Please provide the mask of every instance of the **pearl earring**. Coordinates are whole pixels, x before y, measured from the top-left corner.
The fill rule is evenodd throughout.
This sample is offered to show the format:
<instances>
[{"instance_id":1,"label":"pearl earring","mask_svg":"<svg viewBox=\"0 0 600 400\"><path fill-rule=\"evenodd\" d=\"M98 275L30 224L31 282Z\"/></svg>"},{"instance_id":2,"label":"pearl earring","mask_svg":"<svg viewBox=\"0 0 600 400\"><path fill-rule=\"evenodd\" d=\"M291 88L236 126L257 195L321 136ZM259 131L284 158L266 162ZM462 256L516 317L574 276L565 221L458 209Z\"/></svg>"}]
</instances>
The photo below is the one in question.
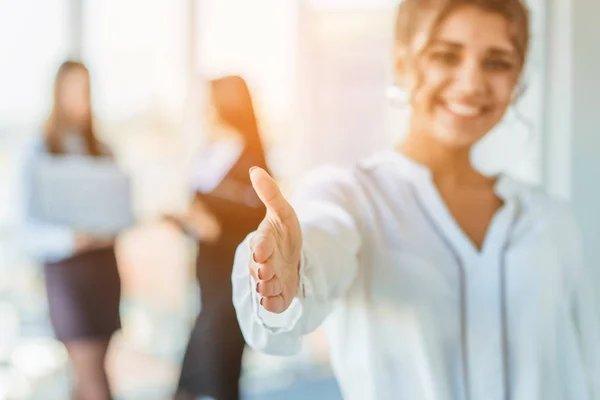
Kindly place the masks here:
<instances>
[{"instance_id":1,"label":"pearl earring","mask_svg":"<svg viewBox=\"0 0 600 400\"><path fill-rule=\"evenodd\" d=\"M386 97L394 106L405 105L408 103L409 99L408 92L400 87L397 83L390 85L386 90Z\"/></svg>"}]
</instances>

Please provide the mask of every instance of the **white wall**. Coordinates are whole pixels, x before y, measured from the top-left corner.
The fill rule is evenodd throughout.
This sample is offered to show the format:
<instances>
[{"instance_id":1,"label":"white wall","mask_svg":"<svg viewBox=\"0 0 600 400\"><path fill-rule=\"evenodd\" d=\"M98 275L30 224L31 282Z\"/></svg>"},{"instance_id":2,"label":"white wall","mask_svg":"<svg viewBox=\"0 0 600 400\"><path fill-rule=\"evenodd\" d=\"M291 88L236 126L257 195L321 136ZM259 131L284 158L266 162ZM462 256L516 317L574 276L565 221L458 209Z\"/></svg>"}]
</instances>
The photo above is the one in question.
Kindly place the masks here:
<instances>
[{"instance_id":1,"label":"white wall","mask_svg":"<svg viewBox=\"0 0 600 400\"><path fill-rule=\"evenodd\" d=\"M600 13L600 2L584 0L548 0L547 5L548 20L547 39L547 69L546 84L548 90L545 103L544 145L543 149L544 181L547 191L559 197L570 199L582 233L585 258L595 288L600 288L600 213L597 208L600 203L600 136L599 132L600 122L600 53L597 39L600 35L600 26L597 22L597 17ZM597 298L600 312L600 295L596 294Z\"/></svg>"},{"instance_id":2,"label":"white wall","mask_svg":"<svg viewBox=\"0 0 600 400\"><path fill-rule=\"evenodd\" d=\"M572 64L573 66L571 3L561 0L548 0L547 5L547 28L545 32L546 42L546 72L545 81L546 93L544 105L542 167L543 173L543 180L546 190L554 196L567 199L571 197L571 158L572 150L571 145L572 121Z\"/></svg>"},{"instance_id":3,"label":"white wall","mask_svg":"<svg viewBox=\"0 0 600 400\"><path fill-rule=\"evenodd\" d=\"M571 96L570 125L571 135L570 156L571 164L570 177L571 197L583 234L588 266L592 271L596 288L600 288L600 209L600 78L600 47L598 43L600 36L600 26L597 19L600 14L600 2L592 0L571 0L571 7L572 34L570 43L572 64L571 69ZM598 298L600 305L600 295L596 294Z\"/></svg>"},{"instance_id":4,"label":"white wall","mask_svg":"<svg viewBox=\"0 0 600 400\"><path fill-rule=\"evenodd\" d=\"M346 163L355 161L389 145L389 127L387 123L387 111L388 103L384 92L390 83L391 27L393 8L374 10L326 10L309 8L305 10L301 36L304 46L301 60L300 75L302 98L300 112L303 117L303 150L305 167L330 162Z\"/></svg>"}]
</instances>

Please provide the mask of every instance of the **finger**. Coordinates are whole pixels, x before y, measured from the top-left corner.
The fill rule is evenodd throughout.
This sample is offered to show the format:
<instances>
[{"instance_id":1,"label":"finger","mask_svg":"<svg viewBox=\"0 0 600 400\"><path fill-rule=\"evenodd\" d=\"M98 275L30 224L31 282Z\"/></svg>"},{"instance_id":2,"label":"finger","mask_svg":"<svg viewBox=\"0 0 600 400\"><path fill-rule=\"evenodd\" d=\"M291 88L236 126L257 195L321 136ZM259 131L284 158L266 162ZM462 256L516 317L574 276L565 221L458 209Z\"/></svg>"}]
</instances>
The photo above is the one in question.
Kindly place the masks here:
<instances>
[{"instance_id":1,"label":"finger","mask_svg":"<svg viewBox=\"0 0 600 400\"><path fill-rule=\"evenodd\" d=\"M256 273L259 280L268 281L272 279L275 275L275 269L273 265L269 263L264 264L256 263Z\"/></svg>"},{"instance_id":2,"label":"finger","mask_svg":"<svg viewBox=\"0 0 600 400\"><path fill-rule=\"evenodd\" d=\"M252 185L258 196L269 212L271 212L283 219L288 214L291 207L282 194L275 180L264 170L258 167L252 167L250 170L250 177Z\"/></svg>"},{"instance_id":3,"label":"finger","mask_svg":"<svg viewBox=\"0 0 600 400\"><path fill-rule=\"evenodd\" d=\"M275 274L273 265L267 264L256 263L253 259L249 259L249 267L250 273L255 280L257 282L262 280L267 281L272 279Z\"/></svg>"},{"instance_id":4,"label":"finger","mask_svg":"<svg viewBox=\"0 0 600 400\"><path fill-rule=\"evenodd\" d=\"M260 266L260 264L255 263L252 259L251 257L248 263L248 265L249 271L251 275L255 282L261 281L260 280L258 276L258 269Z\"/></svg>"},{"instance_id":5,"label":"finger","mask_svg":"<svg viewBox=\"0 0 600 400\"><path fill-rule=\"evenodd\" d=\"M279 296L269 297L262 297L260 301L262 307L266 310L270 312L277 313L282 313L285 309L285 304L282 296L280 294Z\"/></svg>"},{"instance_id":6,"label":"finger","mask_svg":"<svg viewBox=\"0 0 600 400\"><path fill-rule=\"evenodd\" d=\"M250 247L252 251L253 256L253 260L258 263L265 263L273 253L275 249L275 240L271 234L265 233L259 231L251 238L250 243Z\"/></svg>"},{"instance_id":7,"label":"finger","mask_svg":"<svg viewBox=\"0 0 600 400\"><path fill-rule=\"evenodd\" d=\"M258 278L257 271L255 267L254 268L255 262L254 264L251 260L249 264L249 271L251 275L255 282L261 281Z\"/></svg>"},{"instance_id":8,"label":"finger","mask_svg":"<svg viewBox=\"0 0 600 400\"><path fill-rule=\"evenodd\" d=\"M282 292L282 287L281 282L277 276L267 281L258 281L256 286L256 290L260 295L264 297L268 297L279 296Z\"/></svg>"}]
</instances>

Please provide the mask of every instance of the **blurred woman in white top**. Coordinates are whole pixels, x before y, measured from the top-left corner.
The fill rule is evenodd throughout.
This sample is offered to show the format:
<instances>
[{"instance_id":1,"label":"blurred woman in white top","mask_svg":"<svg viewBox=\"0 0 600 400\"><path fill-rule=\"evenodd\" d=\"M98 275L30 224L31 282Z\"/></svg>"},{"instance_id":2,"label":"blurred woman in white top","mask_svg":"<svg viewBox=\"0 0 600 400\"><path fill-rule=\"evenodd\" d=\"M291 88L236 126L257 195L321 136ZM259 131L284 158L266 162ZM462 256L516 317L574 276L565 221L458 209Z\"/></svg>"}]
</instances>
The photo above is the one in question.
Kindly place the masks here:
<instances>
[{"instance_id":1,"label":"blurred woman in white top","mask_svg":"<svg viewBox=\"0 0 600 400\"><path fill-rule=\"evenodd\" d=\"M98 138L94 128L91 98L91 84L89 70L80 62L68 60L61 64L55 79L53 108L43 130L43 136L35 141L24 158L21 170L23 182L23 220L25 228L25 247L32 258L43 264L50 320L56 337L65 345L73 374L71 396L73 400L112 400L111 390L105 367L105 362L111 338L121 327L119 310L121 287L113 235L107 237L76 231L72 228L38 216L34 204L37 164L40 158L50 156L57 159L73 156L84 156L96 159L111 159L112 153Z\"/></svg>"},{"instance_id":2,"label":"blurred woman in white top","mask_svg":"<svg viewBox=\"0 0 600 400\"><path fill-rule=\"evenodd\" d=\"M304 335L323 325L330 341L333 365L345 399L515 399L598 399L600 395L600 343L587 274L582 263L576 226L568 206L553 200L539 190L502 175L485 177L470 164L470 149L499 123L516 98L529 41L528 12L520 0L403 0L397 15L395 64L396 82L408 92L412 112L407 137L392 150L376 154L349 169L329 168L308 176L291 207L268 174L259 168L250 171L253 184L268 213L256 232L238 247L233 273L234 302L242 331L249 345L272 354L291 354L299 350Z\"/></svg>"}]
</instances>

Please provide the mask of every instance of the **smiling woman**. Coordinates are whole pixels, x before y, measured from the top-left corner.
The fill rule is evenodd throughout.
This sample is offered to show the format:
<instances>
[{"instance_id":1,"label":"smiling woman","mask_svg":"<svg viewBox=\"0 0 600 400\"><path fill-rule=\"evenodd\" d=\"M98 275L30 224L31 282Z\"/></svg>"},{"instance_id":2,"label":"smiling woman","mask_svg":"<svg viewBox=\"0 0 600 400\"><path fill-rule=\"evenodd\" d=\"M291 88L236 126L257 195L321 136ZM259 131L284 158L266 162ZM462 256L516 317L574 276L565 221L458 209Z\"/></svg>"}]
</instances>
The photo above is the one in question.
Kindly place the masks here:
<instances>
[{"instance_id":1,"label":"smiling woman","mask_svg":"<svg viewBox=\"0 0 600 400\"><path fill-rule=\"evenodd\" d=\"M304 336L322 325L330 338L333 363L345 398L435 399L498 399L596 398L600 392L600 338L587 271L582 263L579 235L570 207L504 173L488 176L479 172L470 161L471 149L497 126L520 91L519 80L525 64L530 33L528 12L520 0L404 0L399 7L395 59L395 80L408 91L411 114L408 133L393 151L380 152L349 167L321 169L307 176L292 205L283 197L275 181L261 168L250 172L255 190L268 211L258 230L238 247L233 273L234 302L242 331L249 345L273 354L288 355L299 351Z\"/></svg>"},{"instance_id":2,"label":"smiling woman","mask_svg":"<svg viewBox=\"0 0 600 400\"><path fill-rule=\"evenodd\" d=\"M518 92L517 84L524 65L527 51L529 30L525 11L514 6L498 7L493 2L481 8L465 7L465 2L447 2L444 8L439 1L430 1L430 7L435 7L435 3L439 3L437 13L430 13L425 21L420 22L425 28L415 32L419 24L407 20L412 7L418 7L419 2L405 1L400 7L396 30L396 80L412 93L411 104L416 112L413 118L411 132L430 131L447 144L461 146L472 145L499 123ZM451 12L462 18L443 19ZM472 20L472 24L464 25L463 20ZM416 87L407 87L412 84Z\"/></svg>"}]
</instances>

